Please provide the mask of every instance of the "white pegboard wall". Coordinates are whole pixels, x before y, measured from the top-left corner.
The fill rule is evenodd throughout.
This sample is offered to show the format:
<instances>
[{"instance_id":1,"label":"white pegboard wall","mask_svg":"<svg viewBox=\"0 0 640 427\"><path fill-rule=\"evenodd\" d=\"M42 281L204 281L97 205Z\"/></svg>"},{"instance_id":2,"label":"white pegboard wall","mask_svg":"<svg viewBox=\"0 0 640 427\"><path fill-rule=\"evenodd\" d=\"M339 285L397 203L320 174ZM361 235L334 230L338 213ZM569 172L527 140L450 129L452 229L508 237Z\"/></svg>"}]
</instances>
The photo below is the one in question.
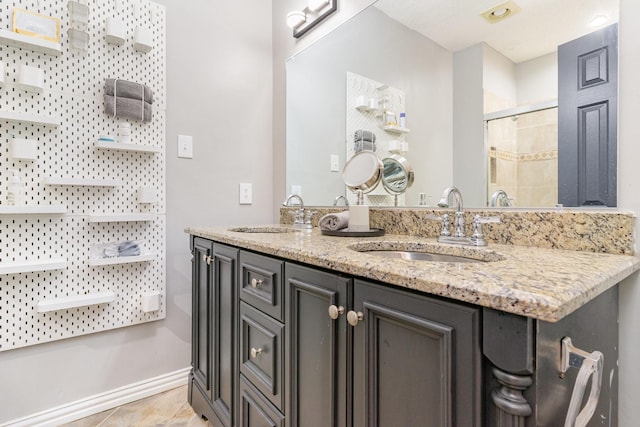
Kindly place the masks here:
<instances>
[{"instance_id":1,"label":"white pegboard wall","mask_svg":"<svg viewBox=\"0 0 640 427\"><path fill-rule=\"evenodd\" d=\"M346 133L345 137L346 145L346 162L355 154L354 135L355 131L359 129L369 130L376 134L376 153L381 160L393 154L388 150L390 141L394 140L405 142L405 134L390 133L381 128L382 118L378 112L370 111L361 111L355 108L356 104L356 99L362 96L366 100L373 98L379 101L381 94L378 88L387 87L383 94L388 100L385 108L398 114L405 111L405 95L402 90L392 87L388 87L385 84L351 72L346 72ZM390 195L380 183L374 190L364 196L367 204L375 206L394 206L396 196ZM346 193L349 203L356 203L357 196L351 191L347 189ZM398 195L398 206L404 206L405 194Z\"/></svg>"},{"instance_id":2,"label":"white pegboard wall","mask_svg":"<svg viewBox=\"0 0 640 427\"><path fill-rule=\"evenodd\" d=\"M165 243L166 239L165 202L165 134L166 98L165 7L145 0L118 0L120 7L116 9L116 1L84 0L91 10L88 24L89 46L86 53L71 52L68 45L67 31L70 23L66 1L2 0L0 4L0 30L11 30L12 11L16 7L60 18L62 54L58 57L0 44L0 59L5 65L5 86L0 89L0 110L59 118L61 125L57 127L0 120L0 206L5 205L8 170L17 169L25 185L25 200L30 205L64 205L68 209L65 215L0 215L0 264L62 257L68 259L68 268L61 270L0 275L0 351L165 318ZM104 150L93 147L98 135L114 135L119 120L104 114L103 95L105 78L118 78L146 84L153 90L153 114L151 123L131 121L132 143L160 147L160 154ZM156 254L154 261L93 267L88 265L90 245L123 240L143 241L145 251ZM37 301L111 290L117 296L113 303L42 313L36 311ZM32 94L15 85L21 63L44 69L44 93ZM38 140L37 160L30 162L10 159L9 142L13 136ZM71 178L117 179L123 183L119 187L55 186L42 184L46 177ZM126 214L156 212L158 219L148 222L89 223L89 214ZM122 46L109 45L104 39L105 21L109 16L118 18L126 24L128 38ZM138 25L150 29L153 36L153 49L147 54L133 50L133 30ZM148 313L142 312L142 294L159 291L162 295L160 311ZM152 205L137 203L138 187L154 187L158 194L158 202Z\"/></svg>"}]
</instances>

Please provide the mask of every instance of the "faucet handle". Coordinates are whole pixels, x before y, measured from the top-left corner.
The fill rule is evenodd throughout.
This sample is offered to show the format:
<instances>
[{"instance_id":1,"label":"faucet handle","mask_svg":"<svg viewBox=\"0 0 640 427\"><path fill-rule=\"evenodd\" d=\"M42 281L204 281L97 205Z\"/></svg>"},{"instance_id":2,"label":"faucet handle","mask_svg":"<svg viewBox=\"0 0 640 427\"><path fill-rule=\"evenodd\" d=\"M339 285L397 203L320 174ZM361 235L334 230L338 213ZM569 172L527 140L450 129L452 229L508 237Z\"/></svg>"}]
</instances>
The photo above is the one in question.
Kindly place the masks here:
<instances>
[{"instance_id":1,"label":"faucet handle","mask_svg":"<svg viewBox=\"0 0 640 427\"><path fill-rule=\"evenodd\" d=\"M311 225L312 223L312 217L318 212L316 211L307 211L304 219L304 223L308 225Z\"/></svg>"},{"instance_id":2,"label":"faucet handle","mask_svg":"<svg viewBox=\"0 0 640 427\"><path fill-rule=\"evenodd\" d=\"M484 236L482 232L482 224L491 223L500 223L502 219L498 216L493 216L483 217L479 215L475 215L473 222L473 233L471 237L472 240L476 246L486 246L487 242L485 241Z\"/></svg>"},{"instance_id":3,"label":"faucet handle","mask_svg":"<svg viewBox=\"0 0 640 427\"><path fill-rule=\"evenodd\" d=\"M436 220L441 221L442 228L441 229L440 236L449 236L451 235L449 227L450 225L449 214L444 213L446 214L440 215L428 214L423 217L427 220Z\"/></svg>"}]
</instances>

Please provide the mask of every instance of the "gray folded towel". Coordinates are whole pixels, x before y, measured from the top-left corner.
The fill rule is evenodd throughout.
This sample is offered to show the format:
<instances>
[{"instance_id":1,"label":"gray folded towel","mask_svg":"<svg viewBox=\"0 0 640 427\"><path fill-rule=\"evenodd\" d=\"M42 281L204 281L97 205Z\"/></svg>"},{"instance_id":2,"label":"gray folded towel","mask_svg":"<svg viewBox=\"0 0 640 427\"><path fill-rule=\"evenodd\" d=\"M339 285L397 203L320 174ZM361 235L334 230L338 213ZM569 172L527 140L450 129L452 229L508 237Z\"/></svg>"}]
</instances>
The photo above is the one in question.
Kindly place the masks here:
<instances>
[{"instance_id":1,"label":"gray folded towel","mask_svg":"<svg viewBox=\"0 0 640 427\"><path fill-rule=\"evenodd\" d=\"M375 143L376 139L376 135L373 132L361 129L355 131L354 136L354 141L365 141Z\"/></svg>"},{"instance_id":2,"label":"gray folded towel","mask_svg":"<svg viewBox=\"0 0 640 427\"><path fill-rule=\"evenodd\" d=\"M354 152L357 153L365 150L370 151L376 151L376 144L375 142L363 141L355 141L354 144Z\"/></svg>"},{"instance_id":3,"label":"gray folded towel","mask_svg":"<svg viewBox=\"0 0 640 427\"><path fill-rule=\"evenodd\" d=\"M143 84L119 79L105 79L104 94L107 95L140 100L144 99L146 103L153 104L153 91L147 86Z\"/></svg>"},{"instance_id":4,"label":"gray folded towel","mask_svg":"<svg viewBox=\"0 0 640 427\"><path fill-rule=\"evenodd\" d=\"M150 122L152 117L152 107L149 103L138 100L118 97L114 107L114 96L104 95L105 110L106 114L120 118L125 118L135 120L142 120L146 122ZM144 109L144 115L143 112L143 107Z\"/></svg>"},{"instance_id":5,"label":"gray folded towel","mask_svg":"<svg viewBox=\"0 0 640 427\"><path fill-rule=\"evenodd\" d=\"M343 212L333 213L327 214L321 217L318 224L320 228L324 230L335 231L343 229L348 227L349 219L349 211L341 211Z\"/></svg>"}]
</instances>

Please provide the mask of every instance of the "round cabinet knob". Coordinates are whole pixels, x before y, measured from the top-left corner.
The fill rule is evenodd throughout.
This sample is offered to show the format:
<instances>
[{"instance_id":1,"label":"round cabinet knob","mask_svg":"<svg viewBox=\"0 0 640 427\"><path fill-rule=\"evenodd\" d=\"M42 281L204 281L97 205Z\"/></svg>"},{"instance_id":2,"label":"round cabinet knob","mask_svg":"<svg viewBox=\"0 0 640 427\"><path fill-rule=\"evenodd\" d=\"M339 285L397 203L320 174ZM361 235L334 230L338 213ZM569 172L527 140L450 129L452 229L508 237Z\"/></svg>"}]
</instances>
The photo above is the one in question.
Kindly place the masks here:
<instances>
[{"instance_id":1,"label":"round cabinet knob","mask_svg":"<svg viewBox=\"0 0 640 427\"><path fill-rule=\"evenodd\" d=\"M203 262L204 262L209 265L210 265L211 260L212 260L211 256L204 255L202 256Z\"/></svg>"},{"instance_id":2,"label":"round cabinet knob","mask_svg":"<svg viewBox=\"0 0 640 427\"><path fill-rule=\"evenodd\" d=\"M347 314L347 319L348 323L352 326L357 326L359 322L363 320L364 316L365 315L361 312L349 311Z\"/></svg>"},{"instance_id":3,"label":"round cabinet knob","mask_svg":"<svg viewBox=\"0 0 640 427\"><path fill-rule=\"evenodd\" d=\"M343 306L330 305L328 309L329 317L334 320L338 319L339 316L343 314L345 310Z\"/></svg>"},{"instance_id":4,"label":"round cabinet knob","mask_svg":"<svg viewBox=\"0 0 640 427\"><path fill-rule=\"evenodd\" d=\"M263 280L254 278L251 281L251 285L254 289L259 287L264 283Z\"/></svg>"},{"instance_id":5,"label":"round cabinet knob","mask_svg":"<svg viewBox=\"0 0 640 427\"><path fill-rule=\"evenodd\" d=\"M251 358L255 359L256 358L262 353L262 349L260 348L251 348L250 354L251 352Z\"/></svg>"}]
</instances>

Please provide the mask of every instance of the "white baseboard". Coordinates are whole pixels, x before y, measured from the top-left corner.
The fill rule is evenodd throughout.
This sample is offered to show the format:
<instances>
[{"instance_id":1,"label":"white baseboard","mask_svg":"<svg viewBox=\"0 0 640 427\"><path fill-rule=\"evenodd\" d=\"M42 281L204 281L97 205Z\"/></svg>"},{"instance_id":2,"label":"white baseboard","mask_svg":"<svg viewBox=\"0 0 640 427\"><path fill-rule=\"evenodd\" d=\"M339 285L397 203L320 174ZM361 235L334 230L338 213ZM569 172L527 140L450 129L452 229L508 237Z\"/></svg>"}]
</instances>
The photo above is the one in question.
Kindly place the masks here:
<instances>
[{"instance_id":1,"label":"white baseboard","mask_svg":"<svg viewBox=\"0 0 640 427\"><path fill-rule=\"evenodd\" d=\"M13 427L30 426L54 426L73 421L125 404L187 384L190 367L179 370L99 394L22 418L10 421L5 424L0 424L0 427L9 426Z\"/></svg>"}]
</instances>

